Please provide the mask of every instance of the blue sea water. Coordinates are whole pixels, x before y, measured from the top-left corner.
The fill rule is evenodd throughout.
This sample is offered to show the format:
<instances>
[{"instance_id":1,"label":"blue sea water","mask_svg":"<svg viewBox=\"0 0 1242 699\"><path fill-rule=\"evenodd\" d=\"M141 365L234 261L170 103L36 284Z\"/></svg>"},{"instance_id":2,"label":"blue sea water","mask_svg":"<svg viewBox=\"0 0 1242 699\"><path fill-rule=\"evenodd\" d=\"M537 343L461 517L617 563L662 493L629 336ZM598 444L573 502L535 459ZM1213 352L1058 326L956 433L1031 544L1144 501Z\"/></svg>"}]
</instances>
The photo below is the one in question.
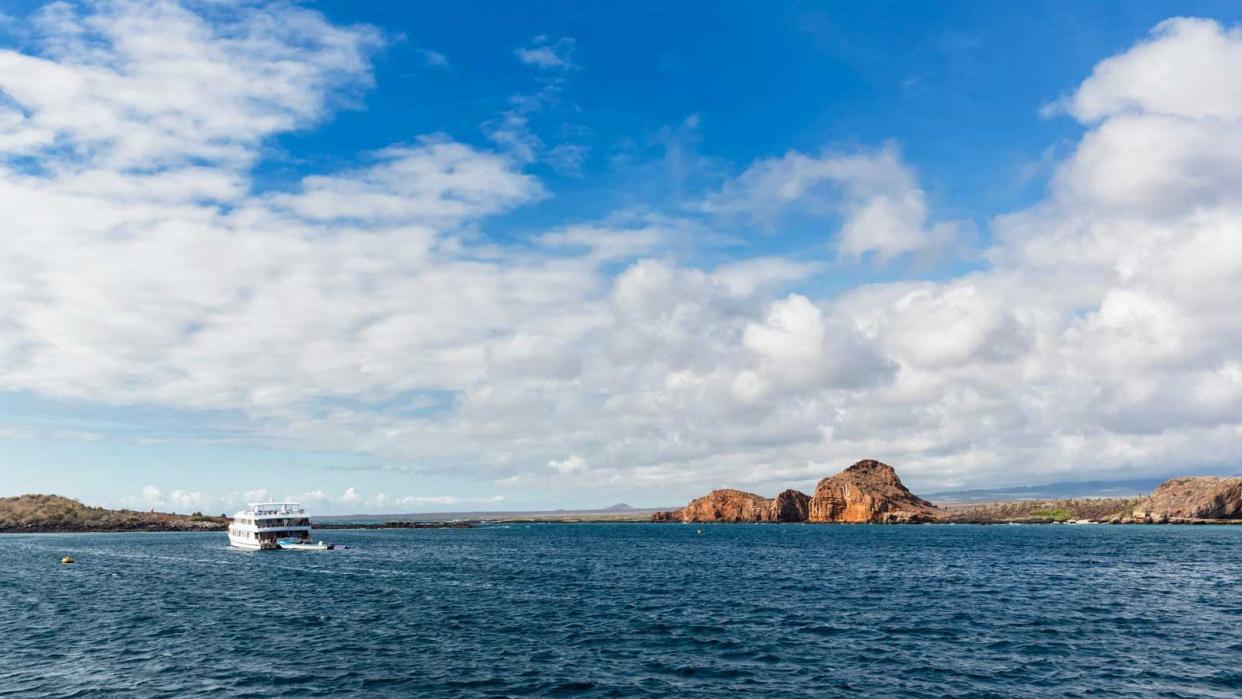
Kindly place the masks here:
<instances>
[{"instance_id":1,"label":"blue sea water","mask_svg":"<svg viewBox=\"0 0 1242 699\"><path fill-rule=\"evenodd\" d=\"M1242 527L1108 526L884 526L541 524L454 530L328 531L323 536L352 548L329 552L246 552L228 549L223 534L0 535L0 696L43 697L332 697L621 696L1200 697L1242 697ZM62 567L65 553L79 562Z\"/></svg>"}]
</instances>

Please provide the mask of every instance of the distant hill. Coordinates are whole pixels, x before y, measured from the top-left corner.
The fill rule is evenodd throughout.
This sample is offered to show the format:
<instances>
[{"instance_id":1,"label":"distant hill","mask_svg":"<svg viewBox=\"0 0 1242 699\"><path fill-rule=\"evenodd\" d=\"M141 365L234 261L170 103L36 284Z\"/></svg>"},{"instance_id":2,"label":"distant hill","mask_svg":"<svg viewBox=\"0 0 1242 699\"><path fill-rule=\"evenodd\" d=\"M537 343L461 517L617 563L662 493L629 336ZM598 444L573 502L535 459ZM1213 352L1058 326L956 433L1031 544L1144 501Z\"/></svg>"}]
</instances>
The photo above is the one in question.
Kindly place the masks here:
<instances>
[{"instance_id":1,"label":"distant hill","mask_svg":"<svg viewBox=\"0 0 1242 699\"><path fill-rule=\"evenodd\" d=\"M214 531L227 529L228 523L226 518L197 515L185 515L127 510L115 510L87 506L75 500L57 495L34 494L0 498L0 532L12 533L118 531Z\"/></svg>"},{"instance_id":2,"label":"distant hill","mask_svg":"<svg viewBox=\"0 0 1242 699\"><path fill-rule=\"evenodd\" d=\"M373 514L329 515L316 516L314 521L335 524L352 522L361 523L371 523L391 521L439 522L446 521L525 522L567 522L600 521L618 522L633 521L648 521L651 515L664 508L638 508L621 503L605 509L572 510L568 509L520 511L467 511Z\"/></svg>"},{"instance_id":3,"label":"distant hill","mask_svg":"<svg viewBox=\"0 0 1242 699\"><path fill-rule=\"evenodd\" d=\"M1162 478L1130 479L1132 480L1057 482L1039 485L984 489L945 491L929 494L927 498L937 503L960 503L1023 500L1030 499L1097 498L1123 498L1150 493L1166 480Z\"/></svg>"}]
</instances>

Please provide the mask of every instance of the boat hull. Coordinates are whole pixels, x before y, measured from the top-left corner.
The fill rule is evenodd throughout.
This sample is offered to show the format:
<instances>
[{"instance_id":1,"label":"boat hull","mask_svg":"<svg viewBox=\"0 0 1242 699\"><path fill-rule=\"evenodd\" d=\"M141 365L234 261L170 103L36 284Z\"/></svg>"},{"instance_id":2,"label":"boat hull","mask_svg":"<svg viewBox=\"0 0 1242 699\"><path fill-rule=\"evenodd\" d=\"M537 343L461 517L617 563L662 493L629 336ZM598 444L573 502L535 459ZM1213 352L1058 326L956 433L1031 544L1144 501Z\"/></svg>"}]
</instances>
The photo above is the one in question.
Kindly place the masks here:
<instances>
[{"instance_id":1,"label":"boat hull","mask_svg":"<svg viewBox=\"0 0 1242 699\"><path fill-rule=\"evenodd\" d=\"M304 551L319 550L332 550L336 547L332 544L323 542L299 541L260 541L248 538L244 538L229 534L229 540L232 547L248 550L300 550Z\"/></svg>"},{"instance_id":2,"label":"boat hull","mask_svg":"<svg viewBox=\"0 0 1242 699\"><path fill-rule=\"evenodd\" d=\"M240 538L230 534L229 537L230 545L234 547L249 550L264 550L265 548L260 541Z\"/></svg>"},{"instance_id":3,"label":"boat hull","mask_svg":"<svg viewBox=\"0 0 1242 699\"><path fill-rule=\"evenodd\" d=\"M318 550L331 550L335 548L333 544L328 544L323 542L311 543L278 543L279 548L286 550L301 550L305 551Z\"/></svg>"}]
</instances>

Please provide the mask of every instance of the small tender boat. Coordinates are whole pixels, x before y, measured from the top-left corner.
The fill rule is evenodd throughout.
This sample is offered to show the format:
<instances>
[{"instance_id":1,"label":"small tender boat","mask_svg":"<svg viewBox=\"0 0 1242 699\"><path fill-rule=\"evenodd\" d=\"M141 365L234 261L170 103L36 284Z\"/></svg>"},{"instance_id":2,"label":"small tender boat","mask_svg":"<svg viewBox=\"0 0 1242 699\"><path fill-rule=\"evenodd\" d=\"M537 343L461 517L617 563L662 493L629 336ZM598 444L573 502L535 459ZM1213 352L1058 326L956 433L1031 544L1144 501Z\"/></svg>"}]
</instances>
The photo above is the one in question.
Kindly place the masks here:
<instances>
[{"instance_id":1,"label":"small tender boat","mask_svg":"<svg viewBox=\"0 0 1242 699\"><path fill-rule=\"evenodd\" d=\"M311 538L312 530L309 515L300 503L250 503L247 508L235 514L228 531L230 544L235 547L256 550L332 550L334 546L321 541L315 543Z\"/></svg>"},{"instance_id":2,"label":"small tender boat","mask_svg":"<svg viewBox=\"0 0 1242 699\"><path fill-rule=\"evenodd\" d=\"M327 543L323 541L313 542L308 540L294 539L282 539L277 541L277 545L282 549L295 550L332 550L335 548L334 544Z\"/></svg>"}]
</instances>

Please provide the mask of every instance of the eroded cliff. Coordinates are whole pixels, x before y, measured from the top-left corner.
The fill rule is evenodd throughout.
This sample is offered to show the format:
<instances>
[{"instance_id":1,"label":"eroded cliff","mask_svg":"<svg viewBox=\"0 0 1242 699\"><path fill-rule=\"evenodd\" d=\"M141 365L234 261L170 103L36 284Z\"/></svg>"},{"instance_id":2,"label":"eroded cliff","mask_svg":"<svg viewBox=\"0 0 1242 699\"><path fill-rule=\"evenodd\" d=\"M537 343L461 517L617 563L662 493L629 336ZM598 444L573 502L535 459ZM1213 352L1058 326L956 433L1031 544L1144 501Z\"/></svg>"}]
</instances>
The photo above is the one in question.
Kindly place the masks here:
<instances>
[{"instance_id":1,"label":"eroded cliff","mask_svg":"<svg viewBox=\"0 0 1242 699\"><path fill-rule=\"evenodd\" d=\"M1142 522L1164 522L1176 520L1225 520L1242 519L1242 477L1186 477L1170 479L1162 484L1147 498L1133 509L1132 516L1134 520Z\"/></svg>"},{"instance_id":2,"label":"eroded cliff","mask_svg":"<svg viewBox=\"0 0 1242 699\"><path fill-rule=\"evenodd\" d=\"M838 474L820 481L813 497L791 488L770 499L753 493L730 489L716 490L692 501L680 511L656 513L654 521L709 522L808 522L887 523L910 523L932 521L940 517L940 511L930 503L909 493L891 467L876 460L863 460Z\"/></svg>"},{"instance_id":3,"label":"eroded cliff","mask_svg":"<svg viewBox=\"0 0 1242 699\"><path fill-rule=\"evenodd\" d=\"M932 521L940 517L940 511L931 503L912 494L902 483L892 467L879 461L867 459L856 463L837 475L820 480L809 505L808 522L880 523L907 523Z\"/></svg>"}]
</instances>

